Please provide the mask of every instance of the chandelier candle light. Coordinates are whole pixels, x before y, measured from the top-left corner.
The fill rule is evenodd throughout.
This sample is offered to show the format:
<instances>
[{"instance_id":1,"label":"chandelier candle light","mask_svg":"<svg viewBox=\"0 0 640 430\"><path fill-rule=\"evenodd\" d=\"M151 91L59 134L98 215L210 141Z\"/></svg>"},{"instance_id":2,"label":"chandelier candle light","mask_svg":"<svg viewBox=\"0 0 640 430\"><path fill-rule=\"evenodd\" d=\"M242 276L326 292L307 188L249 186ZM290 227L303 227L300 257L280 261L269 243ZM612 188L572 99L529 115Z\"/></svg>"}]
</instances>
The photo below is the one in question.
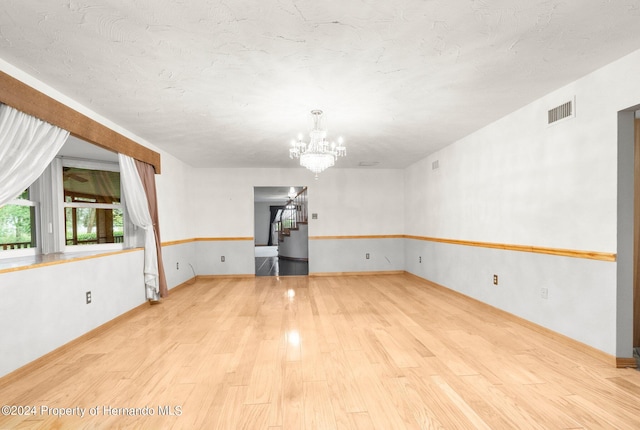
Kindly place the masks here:
<instances>
[{"instance_id":1,"label":"chandelier candle light","mask_svg":"<svg viewBox=\"0 0 640 430\"><path fill-rule=\"evenodd\" d=\"M289 153L291 159L300 159L300 165L314 172L317 180L319 173L334 165L337 157L346 156L346 149L342 137L338 137L338 143L330 142L326 139L327 133L323 123L323 114L322 110L312 110L311 115L313 122L313 129L309 132L310 142L306 143L302 141L303 136L300 134L297 141L293 139Z\"/></svg>"}]
</instances>

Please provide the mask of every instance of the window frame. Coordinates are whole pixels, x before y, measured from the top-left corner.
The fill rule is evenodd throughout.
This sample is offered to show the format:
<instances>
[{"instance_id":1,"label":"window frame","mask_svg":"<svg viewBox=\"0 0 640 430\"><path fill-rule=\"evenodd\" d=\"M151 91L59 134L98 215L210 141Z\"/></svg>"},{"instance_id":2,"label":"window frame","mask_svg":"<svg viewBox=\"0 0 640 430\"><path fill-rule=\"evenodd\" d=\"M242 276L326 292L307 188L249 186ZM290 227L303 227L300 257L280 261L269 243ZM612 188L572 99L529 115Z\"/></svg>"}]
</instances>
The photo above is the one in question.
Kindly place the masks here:
<instances>
[{"instance_id":1,"label":"window frame","mask_svg":"<svg viewBox=\"0 0 640 430\"><path fill-rule=\"evenodd\" d=\"M126 232L127 214L125 208L123 186L122 181L120 181L120 204L115 204L76 202L65 202L64 188L61 180L61 186L57 197L60 202L60 215L63 241L62 250L65 253L112 251L124 250ZM119 243L88 244L84 245L67 245L66 238L66 233L65 212L67 208L117 209L122 211L123 221L123 241ZM80 159L69 157L62 157L62 161L60 171L56 172L61 179L65 167L80 168L90 170L95 170L116 172L120 173L120 167L118 162Z\"/></svg>"},{"instance_id":2,"label":"window frame","mask_svg":"<svg viewBox=\"0 0 640 430\"><path fill-rule=\"evenodd\" d=\"M11 200L2 206L2 207L11 205L33 207L35 208L34 213L35 219L31 221L35 232L31 231L35 238L35 246L33 247L18 249L12 249L6 250L0 248L0 259L11 258L15 258L33 256L40 254L41 246L40 221L40 207L39 202L32 199L33 191L31 186L26 188L29 198L27 199L16 198Z\"/></svg>"}]
</instances>

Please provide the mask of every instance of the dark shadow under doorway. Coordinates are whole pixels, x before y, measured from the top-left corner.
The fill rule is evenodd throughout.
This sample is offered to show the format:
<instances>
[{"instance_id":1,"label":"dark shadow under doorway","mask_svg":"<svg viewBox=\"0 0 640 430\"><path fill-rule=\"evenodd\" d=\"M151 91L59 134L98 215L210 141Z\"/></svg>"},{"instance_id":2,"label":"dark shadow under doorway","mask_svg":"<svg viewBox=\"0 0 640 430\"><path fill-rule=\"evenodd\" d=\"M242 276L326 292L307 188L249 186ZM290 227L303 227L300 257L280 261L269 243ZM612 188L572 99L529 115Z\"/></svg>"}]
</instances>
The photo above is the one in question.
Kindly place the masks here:
<instances>
[{"instance_id":1,"label":"dark shadow under doorway","mask_svg":"<svg viewBox=\"0 0 640 430\"><path fill-rule=\"evenodd\" d=\"M278 253L277 246L261 246L256 248L255 253L255 270L256 276L301 276L308 275L308 261L299 261L278 257Z\"/></svg>"}]
</instances>

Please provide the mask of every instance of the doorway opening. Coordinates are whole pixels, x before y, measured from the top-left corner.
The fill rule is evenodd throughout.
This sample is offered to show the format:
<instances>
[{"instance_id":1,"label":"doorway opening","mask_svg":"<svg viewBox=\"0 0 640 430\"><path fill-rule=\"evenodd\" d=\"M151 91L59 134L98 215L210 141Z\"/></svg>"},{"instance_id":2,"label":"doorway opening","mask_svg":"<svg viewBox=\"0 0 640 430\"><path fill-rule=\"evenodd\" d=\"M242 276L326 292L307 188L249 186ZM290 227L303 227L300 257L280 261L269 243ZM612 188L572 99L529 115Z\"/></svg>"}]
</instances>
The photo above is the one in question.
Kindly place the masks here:
<instances>
[{"instance_id":1,"label":"doorway opening","mask_svg":"<svg viewBox=\"0 0 640 430\"><path fill-rule=\"evenodd\" d=\"M634 232L633 239L633 338L634 356L640 363L640 111L636 111L634 117L634 181L633 228Z\"/></svg>"},{"instance_id":2,"label":"doorway opening","mask_svg":"<svg viewBox=\"0 0 640 430\"><path fill-rule=\"evenodd\" d=\"M617 293L616 304L616 357L618 367L640 367L640 358L636 357L640 343L640 121L640 104L618 112L617 179L617 227L616 280Z\"/></svg>"},{"instance_id":3,"label":"doorway opening","mask_svg":"<svg viewBox=\"0 0 640 430\"><path fill-rule=\"evenodd\" d=\"M308 276L308 251L307 206L308 202L306 187L300 186L279 187L254 187L254 234L255 256L255 276Z\"/></svg>"}]
</instances>

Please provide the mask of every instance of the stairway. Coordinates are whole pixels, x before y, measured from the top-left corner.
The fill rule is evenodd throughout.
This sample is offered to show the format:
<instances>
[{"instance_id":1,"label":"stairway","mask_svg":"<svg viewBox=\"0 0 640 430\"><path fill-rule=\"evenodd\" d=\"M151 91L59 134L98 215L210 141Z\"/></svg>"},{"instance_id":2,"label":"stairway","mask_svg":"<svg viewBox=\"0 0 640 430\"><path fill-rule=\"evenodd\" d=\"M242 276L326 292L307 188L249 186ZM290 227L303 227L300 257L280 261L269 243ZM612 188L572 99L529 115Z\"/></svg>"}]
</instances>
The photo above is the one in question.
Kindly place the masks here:
<instances>
[{"instance_id":1,"label":"stairway","mask_svg":"<svg viewBox=\"0 0 640 430\"><path fill-rule=\"evenodd\" d=\"M307 188L305 188L288 201L284 208L276 218L276 229L278 233L278 257L298 261L308 261L308 235L307 224L308 220L307 201Z\"/></svg>"}]
</instances>

